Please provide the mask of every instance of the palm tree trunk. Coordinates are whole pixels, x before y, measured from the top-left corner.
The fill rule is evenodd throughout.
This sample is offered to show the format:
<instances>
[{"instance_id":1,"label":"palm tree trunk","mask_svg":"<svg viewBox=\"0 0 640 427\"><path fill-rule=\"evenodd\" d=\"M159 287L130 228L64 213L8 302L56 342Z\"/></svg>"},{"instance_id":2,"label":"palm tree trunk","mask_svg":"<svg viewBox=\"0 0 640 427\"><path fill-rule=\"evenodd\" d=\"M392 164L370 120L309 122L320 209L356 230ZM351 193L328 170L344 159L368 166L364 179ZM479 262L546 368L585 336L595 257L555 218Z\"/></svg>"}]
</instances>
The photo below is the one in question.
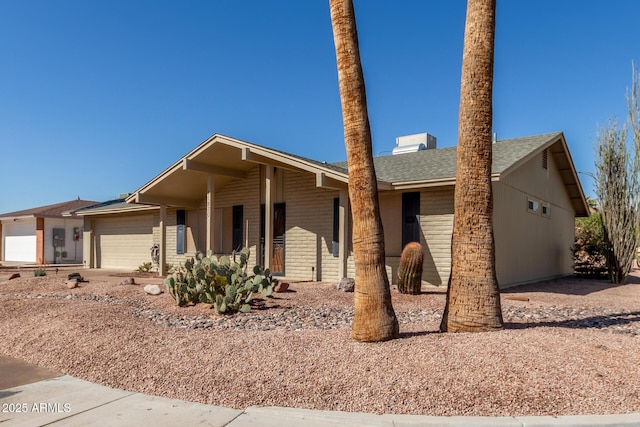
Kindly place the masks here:
<instances>
[{"instance_id":1,"label":"palm tree trunk","mask_svg":"<svg viewBox=\"0 0 640 427\"><path fill-rule=\"evenodd\" d=\"M453 232L452 238L451 269L445 311L440 329L444 332L499 330L503 325L499 290L495 268L495 249L493 231L493 201L491 179L492 151L492 93L496 0L468 0L464 42L460 102Z\"/></svg>"},{"instance_id":2,"label":"palm tree trunk","mask_svg":"<svg viewBox=\"0 0 640 427\"><path fill-rule=\"evenodd\" d=\"M353 216L353 244L356 274L355 281L355 312L352 329L352 337L359 341L383 341L395 338L399 335L399 326L392 306L389 283L385 268L384 238L378 203L377 183L373 162L371 136L366 103L366 94L359 52L354 9L352 0L329 0L336 53L339 85L343 116L345 141L349 174L349 194Z\"/></svg>"}]
</instances>

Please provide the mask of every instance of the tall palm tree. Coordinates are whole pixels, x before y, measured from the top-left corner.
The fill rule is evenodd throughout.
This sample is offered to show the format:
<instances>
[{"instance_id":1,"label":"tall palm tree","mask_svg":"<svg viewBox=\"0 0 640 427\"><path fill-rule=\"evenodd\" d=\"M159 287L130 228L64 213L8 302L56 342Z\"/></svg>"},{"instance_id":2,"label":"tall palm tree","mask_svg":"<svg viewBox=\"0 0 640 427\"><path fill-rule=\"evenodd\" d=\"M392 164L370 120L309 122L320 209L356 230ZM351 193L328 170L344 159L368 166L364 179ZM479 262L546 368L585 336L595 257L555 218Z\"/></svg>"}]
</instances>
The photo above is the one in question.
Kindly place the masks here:
<instances>
[{"instance_id":1,"label":"tall palm tree","mask_svg":"<svg viewBox=\"0 0 640 427\"><path fill-rule=\"evenodd\" d=\"M389 283L385 268L384 236L380 217L376 179L373 161L371 135L367 111L365 85L360 58L354 9L352 0L329 0L336 54L340 95L343 115L345 142L349 175L348 187L353 216L353 244L356 273L355 282L355 312L352 329L352 337L359 341L383 341L395 338L399 335L398 322L392 306Z\"/></svg>"},{"instance_id":2,"label":"tall palm tree","mask_svg":"<svg viewBox=\"0 0 640 427\"><path fill-rule=\"evenodd\" d=\"M454 219L452 240L451 269L445 310L440 329L444 332L499 330L503 325L499 290L495 268L495 248L492 223L493 205L491 178L492 154L492 96L496 0L468 0L463 53L458 135L456 180L454 202Z\"/></svg>"}]
</instances>

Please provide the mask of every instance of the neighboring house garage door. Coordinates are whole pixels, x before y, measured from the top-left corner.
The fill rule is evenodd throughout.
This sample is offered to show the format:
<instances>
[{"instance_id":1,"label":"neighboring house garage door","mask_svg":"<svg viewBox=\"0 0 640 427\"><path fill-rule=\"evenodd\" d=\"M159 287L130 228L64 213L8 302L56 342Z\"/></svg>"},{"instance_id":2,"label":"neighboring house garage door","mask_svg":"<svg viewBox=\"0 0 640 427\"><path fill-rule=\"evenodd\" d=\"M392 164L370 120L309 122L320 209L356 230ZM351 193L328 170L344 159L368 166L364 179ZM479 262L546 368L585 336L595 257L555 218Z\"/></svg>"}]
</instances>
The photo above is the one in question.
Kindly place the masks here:
<instances>
[{"instance_id":1,"label":"neighboring house garage door","mask_svg":"<svg viewBox=\"0 0 640 427\"><path fill-rule=\"evenodd\" d=\"M4 243L4 261L36 263L36 239L35 220L27 222L5 223L3 226L5 236Z\"/></svg>"},{"instance_id":2,"label":"neighboring house garage door","mask_svg":"<svg viewBox=\"0 0 640 427\"><path fill-rule=\"evenodd\" d=\"M132 217L108 218L97 220L94 226L97 268L127 269L134 270L145 262L151 262L150 249L153 243L153 216L136 216Z\"/></svg>"}]
</instances>

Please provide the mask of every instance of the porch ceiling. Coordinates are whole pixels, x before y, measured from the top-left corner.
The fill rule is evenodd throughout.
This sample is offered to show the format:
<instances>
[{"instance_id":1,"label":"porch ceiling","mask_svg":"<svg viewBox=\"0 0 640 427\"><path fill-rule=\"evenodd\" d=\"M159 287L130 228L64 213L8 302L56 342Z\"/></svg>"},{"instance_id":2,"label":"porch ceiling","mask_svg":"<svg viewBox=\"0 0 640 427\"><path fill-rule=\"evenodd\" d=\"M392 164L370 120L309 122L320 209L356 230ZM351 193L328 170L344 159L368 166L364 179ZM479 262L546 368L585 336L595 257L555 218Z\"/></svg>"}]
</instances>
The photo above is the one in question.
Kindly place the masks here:
<instances>
[{"instance_id":1,"label":"porch ceiling","mask_svg":"<svg viewBox=\"0 0 640 427\"><path fill-rule=\"evenodd\" d=\"M233 179L241 179L247 176L249 170L257 166L255 163L243 161L241 148L213 142L206 149L195 151L182 158L162 174L136 192L132 197L138 203L165 204L178 207L190 207L194 208L200 206L206 197L208 174L214 174L214 190L223 186Z\"/></svg>"},{"instance_id":2,"label":"porch ceiling","mask_svg":"<svg viewBox=\"0 0 640 427\"><path fill-rule=\"evenodd\" d=\"M346 188L346 171L336 167L279 151L216 134L204 142L126 199L127 203L136 203L194 208L201 206L206 198L209 175L214 176L214 191L221 188L230 181L236 179L245 179L250 171L260 163L290 170L308 172L316 175L317 185L322 186Z\"/></svg>"}]
</instances>

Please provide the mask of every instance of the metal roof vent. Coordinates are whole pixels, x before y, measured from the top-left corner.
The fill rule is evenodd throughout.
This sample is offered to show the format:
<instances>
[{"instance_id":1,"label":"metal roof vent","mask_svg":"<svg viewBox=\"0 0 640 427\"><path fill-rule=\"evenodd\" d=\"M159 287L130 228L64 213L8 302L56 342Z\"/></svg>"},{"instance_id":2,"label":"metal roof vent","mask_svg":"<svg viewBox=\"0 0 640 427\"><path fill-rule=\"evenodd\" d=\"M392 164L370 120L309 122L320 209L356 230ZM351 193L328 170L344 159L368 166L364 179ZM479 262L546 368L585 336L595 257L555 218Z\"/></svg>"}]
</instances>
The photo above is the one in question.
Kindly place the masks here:
<instances>
[{"instance_id":1,"label":"metal roof vent","mask_svg":"<svg viewBox=\"0 0 640 427\"><path fill-rule=\"evenodd\" d=\"M427 133L420 133L411 135L401 136L396 138L396 147L392 151L392 155L421 151L427 149L436 149L437 141L436 137Z\"/></svg>"}]
</instances>

